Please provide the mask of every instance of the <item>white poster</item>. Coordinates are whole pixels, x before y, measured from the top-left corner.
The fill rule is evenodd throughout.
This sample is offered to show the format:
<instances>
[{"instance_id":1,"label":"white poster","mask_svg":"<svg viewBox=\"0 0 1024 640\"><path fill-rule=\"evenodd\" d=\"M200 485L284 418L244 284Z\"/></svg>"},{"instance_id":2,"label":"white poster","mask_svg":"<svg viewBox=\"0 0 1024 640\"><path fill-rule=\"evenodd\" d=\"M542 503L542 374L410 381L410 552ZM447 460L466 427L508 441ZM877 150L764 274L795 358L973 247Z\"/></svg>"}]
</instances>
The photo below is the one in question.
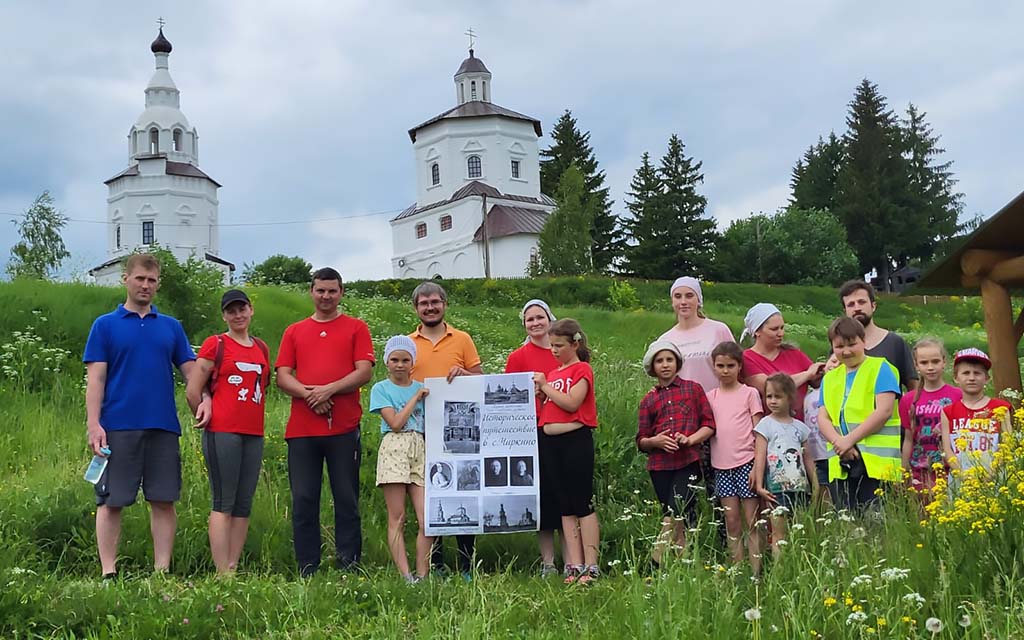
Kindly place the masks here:
<instances>
[{"instance_id":1,"label":"white poster","mask_svg":"<svg viewBox=\"0 0 1024 640\"><path fill-rule=\"evenodd\" d=\"M443 378L430 378L424 381L430 392L425 402L426 482L426 536L537 531L539 526L539 474L536 417L532 373L461 376L449 383Z\"/></svg>"}]
</instances>

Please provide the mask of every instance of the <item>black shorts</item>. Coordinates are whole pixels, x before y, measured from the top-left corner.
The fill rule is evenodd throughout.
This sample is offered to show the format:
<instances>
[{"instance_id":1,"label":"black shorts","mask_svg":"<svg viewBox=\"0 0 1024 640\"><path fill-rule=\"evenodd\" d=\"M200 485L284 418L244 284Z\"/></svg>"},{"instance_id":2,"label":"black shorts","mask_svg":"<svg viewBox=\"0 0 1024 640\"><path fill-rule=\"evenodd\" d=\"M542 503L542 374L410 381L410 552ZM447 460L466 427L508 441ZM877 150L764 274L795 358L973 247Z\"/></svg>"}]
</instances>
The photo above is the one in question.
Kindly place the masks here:
<instances>
[{"instance_id":1,"label":"black shorts","mask_svg":"<svg viewBox=\"0 0 1024 640\"><path fill-rule=\"evenodd\" d=\"M697 493L692 487L703 480L702 464L699 460L681 469L673 470L653 470L649 472L656 496L662 507L663 516L682 517L691 526L696 523L697 515Z\"/></svg>"},{"instance_id":2,"label":"black shorts","mask_svg":"<svg viewBox=\"0 0 1024 640\"><path fill-rule=\"evenodd\" d=\"M561 507L551 458L553 454L552 447L550 440L556 436L549 436L538 428L538 463L540 471L539 486L540 511L539 530L544 531L561 530Z\"/></svg>"},{"instance_id":3,"label":"black shorts","mask_svg":"<svg viewBox=\"0 0 1024 640\"><path fill-rule=\"evenodd\" d=\"M158 429L140 429L140 430L106 431L107 445L111 452L106 469L95 487L97 505L119 508L131 505L136 501L139 488L142 488L145 500L151 502L174 502L179 499L181 486L181 463L178 434Z\"/></svg>"},{"instance_id":4,"label":"black shorts","mask_svg":"<svg viewBox=\"0 0 1024 640\"><path fill-rule=\"evenodd\" d=\"M593 484L595 453L593 435L593 429L583 426L573 431L555 436L549 436L541 431L539 438L546 443L540 446L542 450L547 449L547 465L542 467L541 485L542 501L544 492L543 485L547 483L549 492L553 491L560 517L565 516L584 517L594 513L593 500ZM544 514L542 505L542 520Z\"/></svg>"}]
</instances>

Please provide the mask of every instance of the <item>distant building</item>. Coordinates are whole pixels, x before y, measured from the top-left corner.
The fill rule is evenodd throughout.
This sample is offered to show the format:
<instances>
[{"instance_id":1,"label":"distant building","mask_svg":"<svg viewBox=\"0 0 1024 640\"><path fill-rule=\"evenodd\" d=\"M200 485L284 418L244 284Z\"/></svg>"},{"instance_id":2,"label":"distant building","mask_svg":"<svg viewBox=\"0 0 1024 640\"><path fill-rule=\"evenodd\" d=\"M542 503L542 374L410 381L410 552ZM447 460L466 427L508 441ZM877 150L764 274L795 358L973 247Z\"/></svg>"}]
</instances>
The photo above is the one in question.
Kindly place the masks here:
<instances>
[{"instance_id":1,"label":"distant building","mask_svg":"<svg viewBox=\"0 0 1024 640\"><path fill-rule=\"evenodd\" d=\"M391 221L393 248L392 262L394 277L415 278L523 277L537 244L538 236L556 202L540 192L538 140L542 134L540 121L492 103L492 75L471 48L454 77L458 105L409 130L416 158L417 182L417 201Z\"/></svg>"},{"instance_id":2,"label":"distant building","mask_svg":"<svg viewBox=\"0 0 1024 640\"><path fill-rule=\"evenodd\" d=\"M155 70L145 90L145 109L128 133L128 167L105 182L108 187L107 261L89 271L98 284L111 285L120 282L122 259L137 249L159 244L170 249L182 263L191 256L197 256L223 272L225 283L229 282L235 265L219 257L218 218L218 190L221 185L198 167L198 134L180 109L180 93L170 75L168 60L173 47L161 30L150 47L155 59Z\"/></svg>"}]
</instances>

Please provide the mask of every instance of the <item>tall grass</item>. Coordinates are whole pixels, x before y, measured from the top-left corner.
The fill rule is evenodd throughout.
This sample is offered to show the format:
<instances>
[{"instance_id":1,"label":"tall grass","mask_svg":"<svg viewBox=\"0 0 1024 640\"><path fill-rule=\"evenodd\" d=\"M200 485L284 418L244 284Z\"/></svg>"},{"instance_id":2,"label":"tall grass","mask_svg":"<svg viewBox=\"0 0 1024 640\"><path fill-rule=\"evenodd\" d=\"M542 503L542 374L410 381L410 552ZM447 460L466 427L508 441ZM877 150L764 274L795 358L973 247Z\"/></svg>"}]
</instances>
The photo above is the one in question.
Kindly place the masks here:
<instances>
[{"instance_id":1,"label":"tall grass","mask_svg":"<svg viewBox=\"0 0 1024 640\"><path fill-rule=\"evenodd\" d=\"M562 305L550 294L556 315L577 317L592 340L600 424L597 434L597 504L602 523L602 566L607 576L590 589L566 588L560 581L536 579L537 552L533 535L479 537L480 575L472 582L436 580L408 588L392 569L383 536L386 529L384 502L373 481L379 435L375 418L363 420L362 503L365 573L345 575L328 569L309 581L295 577L283 430L289 401L274 389L269 395L265 460L240 575L230 581L213 578L206 535L209 494L197 433L186 430L182 439L184 482L172 576L152 576L147 511L142 504L126 509L119 568L128 576L115 584L97 581L92 490L80 477L87 462L81 365L77 363L92 319L121 301L120 291L82 285L0 284L0 346L28 327L48 346L65 348L73 354L60 374L33 369L34 386L4 376L0 388L0 637L92 638L209 637L492 637L789 638L932 637L1013 638L1024 634L1019 549L1024 520L1018 512L1005 521L1006 537L961 536L919 524L918 506L897 491L885 497L885 518L860 520L829 513L799 513L787 551L756 584L744 568L729 568L717 543L717 515L707 501L687 554L655 574L648 569L649 547L660 517L634 441L636 405L651 383L638 364L646 344L673 323L668 311L615 312ZM449 321L473 334L488 371L501 371L506 354L523 341L515 307L462 304L453 294ZM936 317L935 306L886 300L881 308L897 309L886 326L913 335L935 332L952 346L983 345L983 333L972 325L982 319L975 300L943 302L962 317L956 330ZM256 310L253 331L275 346L287 324L311 313L305 294L272 288L250 290ZM377 344L416 325L409 302L357 293L342 301L346 311L368 321ZM829 313L812 305L798 305L785 312L792 334L812 356L822 355ZM752 288L748 297L721 302L717 285L707 290L709 315L726 320L738 335L742 313L765 289ZM325 486L323 514L327 566L333 547L329 494ZM930 616L943 621L946 630L934 635L924 627ZM977 549L964 564L963 549Z\"/></svg>"}]
</instances>

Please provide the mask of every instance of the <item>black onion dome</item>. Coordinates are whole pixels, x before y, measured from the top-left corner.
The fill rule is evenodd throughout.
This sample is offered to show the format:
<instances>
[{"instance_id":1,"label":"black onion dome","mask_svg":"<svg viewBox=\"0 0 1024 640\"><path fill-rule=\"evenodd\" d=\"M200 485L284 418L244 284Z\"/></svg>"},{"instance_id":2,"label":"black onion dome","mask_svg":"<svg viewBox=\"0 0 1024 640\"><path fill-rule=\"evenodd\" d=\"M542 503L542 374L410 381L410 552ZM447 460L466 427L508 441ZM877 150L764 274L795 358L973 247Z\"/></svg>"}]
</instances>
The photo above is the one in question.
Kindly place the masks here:
<instances>
[{"instance_id":1,"label":"black onion dome","mask_svg":"<svg viewBox=\"0 0 1024 640\"><path fill-rule=\"evenodd\" d=\"M171 53L172 49L171 43L167 40L162 32L162 27L161 27L158 35L151 45L151 51L154 53Z\"/></svg>"},{"instance_id":2,"label":"black onion dome","mask_svg":"<svg viewBox=\"0 0 1024 640\"><path fill-rule=\"evenodd\" d=\"M477 73L481 72L486 73L490 73L482 61L474 56L474 52L471 48L469 51L469 57L464 60L455 75L457 76L466 73Z\"/></svg>"}]
</instances>

